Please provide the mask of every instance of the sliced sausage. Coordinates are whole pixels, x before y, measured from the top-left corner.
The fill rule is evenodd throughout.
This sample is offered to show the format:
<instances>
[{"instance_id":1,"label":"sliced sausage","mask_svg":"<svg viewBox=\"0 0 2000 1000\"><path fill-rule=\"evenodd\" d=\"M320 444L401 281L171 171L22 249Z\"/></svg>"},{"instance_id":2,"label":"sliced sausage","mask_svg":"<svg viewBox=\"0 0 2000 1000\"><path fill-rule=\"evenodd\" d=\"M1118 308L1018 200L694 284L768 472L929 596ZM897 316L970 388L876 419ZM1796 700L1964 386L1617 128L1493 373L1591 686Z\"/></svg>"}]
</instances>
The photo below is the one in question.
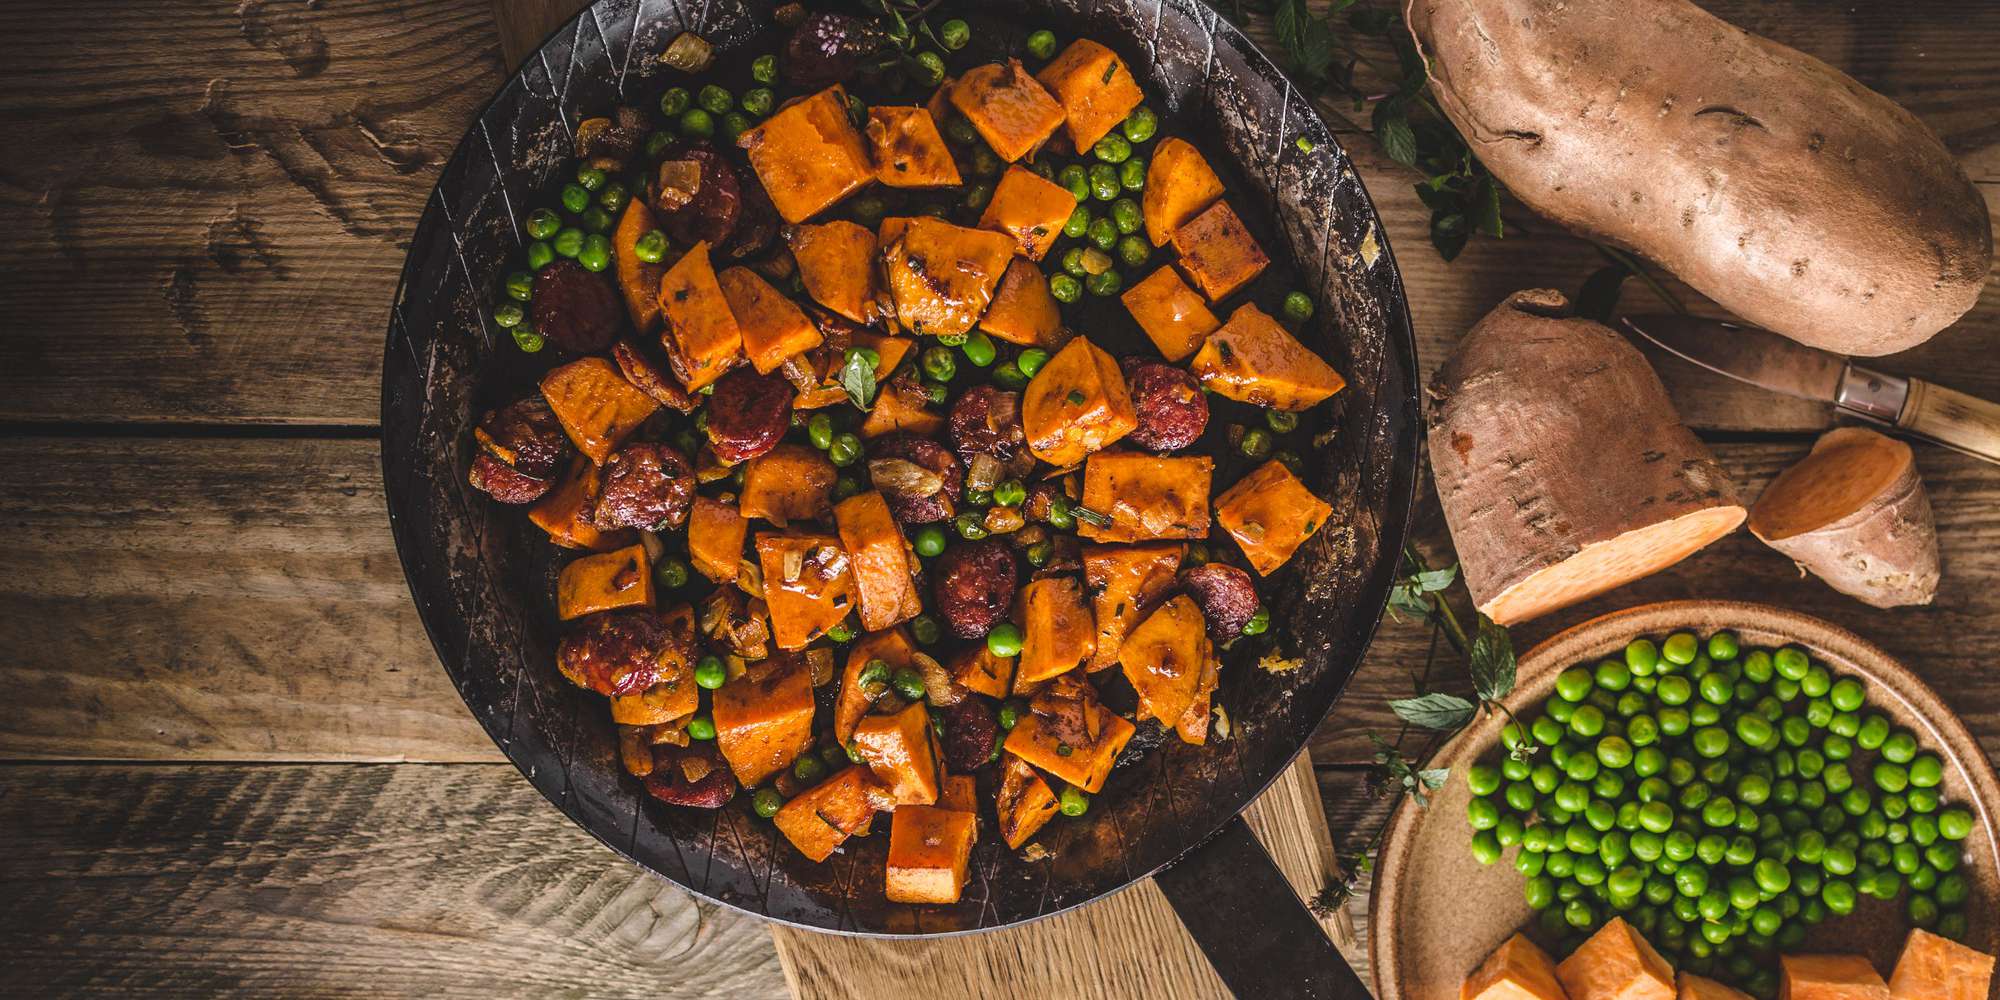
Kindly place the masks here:
<instances>
[{"instance_id":1,"label":"sliced sausage","mask_svg":"<svg viewBox=\"0 0 2000 1000\"><path fill-rule=\"evenodd\" d=\"M565 431L543 397L535 394L485 415L475 430L475 438L485 452L511 468L531 478L549 480L559 475L569 461L573 447Z\"/></svg>"},{"instance_id":2,"label":"sliced sausage","mask_svg":"<svg viewBox=\"0 0 2000 1000\"><path fill-rule=\"evenodd\" d=\"M998 726L991 712L980 699L966 699L946 713L944 719L943 752L952 773L968 773L988 763L999 738Z\"/></svg>"},{"instance_id":3,"label":"sliced sausage","mask_svg":"<svg viewBox=\"0 0 2000 1000\"><path fill-rule=\"evenodd\" d=\"M1196 441L1204 431L1208 418L1208 406L1200 386L1189 372L1165 362L1127 357L1123 363L1128 389L1138 424L1127 438L1129 442L1150 450L1171 451L1187 447Z\"/></svg>"},{"instance_id":4,"label":"sliced sausage","mask_svg":"<svg viewBox=\"0 0 2000 1000\"><path fill-rule=\"evenodd\" d=\"M656 402L682 413L690 413L698 406L699 400L692 394L688 393L665 365L658 363L635 342L630 340L621 340L613 347L613 357L625 378Z\"/></svg>"},{"instance_id":5,"label":"sliced sausage","mask_svg":"<svg viewBox=\"0 0 2000 1000\"><path fill-rule=\"evenodd\" d=\"M735 171L716 149L704 143L681 144L669 150L659 169L654 201L660 212L662 229L679 245L705 241L718 249L735 233L743 201L742 185Z\"/></svg>"},{"instance_id":6,"label":"sliced sausage","mask_svg":"<svg viewBox=\"0 0 2000 1000\"><path fill-rule=\"evenodd\" d=\"M599 529L608 531L624 528L638 528L659 531L684 525L697 483L692 465L679 451L663 443L641 442L626 445L611 455L604 466L602 484L591 519Z\"/></svg>"},{"instance_id":7,"label":"sliced sausage","mask_svg":"<svg viewBox=\"0 0 2000 1000\"><path fill-rule=\"evenodd\" d=\"M591 354L603 351L609 346L626 320L626 310L617 292L606 278L585 269L574 260L558 259L543 267L535 279L530 307L531 320L536 330L560 349L573 354Z\"/></svg>"},{"instance_id":8,"label":"sliced sausage","mask_svg":"<svg viewBox=\"0 0 2000 1000\"><path fill-rule=\"evenodd\" d=\"M1180 575L1181 584L1203 612L1210 633L1217 641L1225 641L1238 635L1256 613L1261 605L1253 580L1243 569L1224 563L1208 563L1184 570Z\"/></svg>"},{"instance_id":9,"label":"sliced sausage","mask_svg":"<svg viewBox=\"0 0 2000 1000\"><path fill-rule=\"evenodd\" d=\"M1016 589L1018 565L1011 548L1000 540L989 538L976 541L961 542L946 549L933 564L934 596L938 611L954 634L965 639L981 638L1010 613Z\"/></svg>"},{"instance_id":10,"label":"sliced sausage","mask_svg":"<svg viewBox=\"0 0 2000 1000\"><path fill-rule=\"evenodd\" d=\"M654 747L654 769L643 780L649 794L670 805L715 809L726 805L739 789L735 777L713 741L696 741L685 747L663 745Z\"/></svg>"},{"instance_id":11,"label":"sliced sausage","mask_svg":"<svg viewBox=\"0 0 2000 1000\"><path fill-rule=\"evenodd\" d=\"M487 493L499 502L511 504L526 504L538 499L549 491L554 481L534 478L509 466L488 452L480 452L473 461L468 476L470 485Z\"/></svg>"},{"instance_id":12,"label":"sliced sausage","mask_svg":"<svg viewBox=\"0 0 2000 1000\"><path fill-rule=\"evenodd\" d=\"M712 448L719 458L731 464L741 463L770 451L782 438L789 427L795 394L791 385L779 374L759 374L749 368L737 368L718 381L707 405L707 434Z\"/></svg>"},{"instance_id":13,"label":"sliced sausage","mask_svg":"<svg viewBox=\"0 0 2000 1000\"><path fill-rule=\"evenodd\" d=\"M980 384L967 390L952 405L949 420L949 431L953 446L961 461L970 463L974 455L987 455L1005 462L1019 452L1025 442L1020 413L1020 394Z\"/></svg>"},{"instance_id":14,"label":"sliced sausage","mask_svg":"<svg viewBox=\"0 0 2000 1000\"><path fill-rule=\"evenodd\" d=\"M950 519L955 514L955 501L963 489L963 472L958 462L946 448L936 442L908 434L898 433L884 436L870 446L869 470L874 485L884 497L894 517L902 524L933 523Z\"/></svg>"},{"instance_id":15,"label":"sliced sausage","mask_svg":"<svg viewBox=\"0 0 2000 1000\"><path fill-rule=\"evenodd\" d=\"M646 609L595 614L584 619L576 630L565 636L558 645L557 664L564 676L578 686L607 696L632 694L647 689L661 680L660 663L678 642L659 613Z\"/></svg>"},{"instance_id":16,"label":"sliced sausage","mask_svg":"<svg viewBox=\"0 0 2000 1000\"><path fill-rule=\"evenodd\" d=\"M742 197L735 231L721 248L724 256L733 259L747 258L760 253L771 245L777 236L782 221L761 183L754 175L739 182Z\"/></svg>"},{"instance_id":17,"label":"sliced sausage","mask_svg":"<svg viewBox=\"0 0 2000 1000\"><path fill-rule=\"evenodd\" d=\"M883 41L881 32L867 21L845 14L814 11L793 30L784 47L782 67L786 79L794 86L809 91L817 91L835 83L845 82L857 73L864 61L875 55Z\"/></svg>"}]
</instances>

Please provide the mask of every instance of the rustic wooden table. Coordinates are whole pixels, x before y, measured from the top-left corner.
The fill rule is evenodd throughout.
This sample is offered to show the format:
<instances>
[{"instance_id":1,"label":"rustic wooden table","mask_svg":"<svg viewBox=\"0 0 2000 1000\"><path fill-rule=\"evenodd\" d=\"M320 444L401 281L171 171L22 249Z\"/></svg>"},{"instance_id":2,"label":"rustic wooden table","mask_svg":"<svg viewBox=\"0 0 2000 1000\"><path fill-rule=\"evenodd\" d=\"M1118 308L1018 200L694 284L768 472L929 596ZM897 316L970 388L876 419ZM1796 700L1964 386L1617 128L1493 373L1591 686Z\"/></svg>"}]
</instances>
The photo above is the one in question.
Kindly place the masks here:
<instances>
[{"instance_id":1,"label":"rustic wooden table","mask_svg":"<svg viewBox=\"0 0 2000 1000\"><path fill-rule=\"evenodd\" d=\"M462 128L503 75L493 0L129 0L94 6L18 0L0 6L0 116L10 127L0 165L0 367L0 666L11 700L0 725L0 992L539 994L783 995L785 979L763 926L645 877L570 826L501 759L452 691L417 623L387 530L375 436L382 334L407 235ZM1672 571L1515 631L1527 643L1601 611L1658 598L1712 596L1774 601L1843 622L1899 655L1949 697L1992 753L2000 744L2000 470L1932 447L1918 454L1936 503L1947 574L1935 606L1889 613L1865 608L1799 576L1785 559L1739 534ZM1906 105L1944 136L2000 212L2000 6L1984 0L1917 0L1899 5L1711 0L1721 16L1824 58ZM1600 263L1593 249L1543 223L1443 264L1429 248L1411 177L1347 129L1402 265L1427 370L1477 317L1518 287L1574 288ZM1366 786L1372 735L1398 736L1385 701L1407 692L1432 643L1428 628L1391 622L1311 750L1329 824L1342 846L1363 846L1390 807ZM1825 410L1741 390L1660 360L1683 412L1752 495L1831 421ZM2000 285L1956 328L1891 363L1897 369L2000 400ZM1446 551L1433 503L1421 515L1427 550ZM1627 304L1656 308L1634 283Z\"/></svg>"}]
</instances>

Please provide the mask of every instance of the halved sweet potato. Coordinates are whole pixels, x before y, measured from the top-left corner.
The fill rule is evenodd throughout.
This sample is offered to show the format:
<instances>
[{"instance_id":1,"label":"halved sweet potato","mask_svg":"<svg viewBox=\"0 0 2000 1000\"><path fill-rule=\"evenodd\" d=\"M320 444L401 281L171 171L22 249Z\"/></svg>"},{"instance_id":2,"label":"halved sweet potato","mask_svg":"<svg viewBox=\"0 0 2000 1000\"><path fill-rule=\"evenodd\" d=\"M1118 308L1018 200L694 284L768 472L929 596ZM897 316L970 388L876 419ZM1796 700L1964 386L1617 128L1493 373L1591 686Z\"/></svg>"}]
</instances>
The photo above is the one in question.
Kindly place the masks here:
<instances>
[{"instance_id":1,"label":"halved sweet potato","mask_svg":"<svg viewBox=\"0 0 2000 1000\"><path fill-rule=\"evenodd\" d=\"M729 681L711 694L711 712L719 748L741 785L750 788L788 766L811 747L814 704L810 674L803 664L794 664L756 676L748 673Z\"/></svg>"},{"instance_id":2,"label":"halved sweet potato","mask_svg":"<svg viewBox=\"0 0 2000 1000\"><path fill-rule=\"evenodd\" d=\"M857 725L852 738L853 746L878 780L888 787L897 805L928 805L937 802L943 770L925 702L917 701L893 714L865 716Z\"/></svg>"},{"instance_id":3,"label":"halved sweet potato","mask_svg":"<svg viewBox=\"0 0 2000 1000\"><path fill-rule=\"evenodd\" d=\"M900 188L950 187L959 185L962 181L951 153L928 109L921 107L876 106L870 108L865 131L872 150L876 181L886 186Z\"/></svg>"},{"instance_id":4,"label":"halved sweet potato","mask_svg":"<svg viewBox=\"0 0 2000 1000\"><path fill-rule=\"evenodd\" d=\"M599 357L587 357L549 371L540 382L541 393L574 445L596 465L602 465L624 440L658 409L658 403L630 383L609 360Z\"/></svg>"},{"instance_id":5,"label":"halved sweet potato","mask_svg":"<svg viewBox=\"0 0 2000 1000\"><path fill-rule=\"evenodd\" d=\"M1038 267L1028 261L1017 259L1010 264L994 294L992 303L979 322L979 328L995 338L1024 346L1037 347L1052 351L1058 349L1068 338L1062 324L1059 305L1048 288L1047 280Z\"/></svg>"},{"instance_id":6,"label":"halved sweet potato","mask_svg":"<svg viewBox=\"0 0 2000 1000\"><path fill-rule=\"evenodd\" d=\"M1287 562L1295 550L1323 526L1332 508L1312 493L1285 465L1273 459L1249 474L1215 500L1216 522L1235 540L1259 575L1268 575Z\"/></svg>"},{"instance_id":7,"label":"halved sweet potato","mask_svg":"<svg viewBox=\"0 0 2000 1000\"><path fill-rule=\"evenodd\" d=\"M835 707L834 730L836 739L844 745L852 738L855 729L881 691L871 692L862 689L860 677L869 661L879 659L892 671L914 666L917 649L904 629L893 628L886 631L869 633L856 642L850 649L844 668Z\"/></svg>"},{"instance_id":8,"label":"halved sweet potato","mask_svg":"<svg viewBox=\"0 0 2000 1000\"><path fill-rule=\"evenodd\" d=\"M663 264L640 261L634 249L637 241L648 232L659 228L645 198L635 197L628 200L613 235L613 255L617 282L633 325L641 335L650 333L659 322L660 314L658 295L660 280L666 269Z\"/></svg>"},{"instance_id":9,"label":"halved sweet potato","mask_svg":"<svg viewBox=\"0 0 2000 1000\"><path fill-rule=\"evenodd\" d=\"M1171 241L1180 258L1178 264L1194 286L1213 303L1226 298L1256 278L1269 265L1269 258L1225 200L1218 201L1180 226Z\"/></svg>"},{"instance_id":10,"label":"halved sweet potato","mask_svg":"<svg viewBox=\"0 0 2000 1000\"><path fill-rule=\"evenodd\" d=\"M1032 581L1021 589L1015 605L1015 613L1023 634L1022 649L1017 666L1016 683L1031 683L1057 676L1088 660L1093 654L1095 639L1094 622L1085 602L1081 582L1070 576L1054 576Z\"/></svg>"},{"instance_id":11,"label":"halved sweet potato","mask_svg":"<svg viewBox=\"0 0 2000 1000\"><path fill-rule=\"evenodd\" d=\"M1121 647L1132 628L1142 621L1175 586L1178 571L1185 554L1185 545L1176 541L1133 545L1087 545L1081 550L1085 578L1091 597L1096 633L1095 647L1088 664L1092 672L1118 663Z\"/></svg>"},{"instance_id":12,"label":"halved sweet potato","mask_svg":"<svg viewBox=\"0 0 2000 1000\"><path fill-rule=\"evenodd\" d=\"M949 87L949 101L970 122L995 153L1008 162L1019 161L1039 148L1063 121L1063 106L1015 59L1006 62L983 65L967 71Z\"/></svg>"},{"instance_id":13,"label":"halved sweet potato","mask_svg":"<svg viewBox=\"0 0 2000 1000\"><path fill-rule=\"evenodd\" d=\"M841 542L848 552L862 627L871 632L881 631L919 615L924 605L916 586L917 563L908 541L881 494L871 489L848 498L833 507Z\"/></svg>"},{"instance_id":14,"label":"halved sweet potato","mask_svg":"<svg viewBox=\"0 0 2000 1000\"><path fill-rule=\"evenodd\" d=\"M966 334L986 310L998 283L1012 259L1015 240L1005 233L962 227L927 216L911 219L900 235L882 243L886 285L900 326L913 334L938 336Z\"/></svg>"},{"instance_id":15,"label":"halved sweet potato","mask_svg":"<svg viewBox=\"0 0 2000 1000\"><path fill-rule=\"evenodd\" d=\"M876 259L876 235L857 223L844 220L832 220L822 224L802 225L789 231L788 242L807 293L822 306L851 321L864 324L872 323L876 316L879 293Z\"/></svg>"},{"instance_id":16,"label":"halved sweet potato","mask_svg":"<svg viewBox=\"0 0 2000 1000\"><path fill-rule=\"evenodd\" d=\"M1225 192L1222 182L1196 148L1183 139L1173 137L1160 140L1153 151L1142 197L1142 213L1150 241L1157 247L1169 242L1181 226L1221 198Z\"/></svg>"},{"instance_id":17,"label":"halved sweet potato","mask_svg":"<svg viewBox=\"0 0 2000 1000\"><path fill-rule=\"evenodd\" d=\"M848 559L837 538L828 535L759 533L755 540L763 577L764 598L769 611L773 642L782 650L802 649L848 616L853 606L853 583Z\"/></svg>"},{"instance_id":18,"label":"halved sweet potato","mask_svg":"<svg viewBox=\"0 0 2000 1000\"><path fill-rule=\"evenodd\" d=\"M1144 94L1128 67L1109 48L1088 39L1077 39L1042 69L1037 78L1058 100L1063 108L1066 127L1076 150L1084 152L1121 123L1143 100Z\"/></svg>"},{"instance_id":19,"label":"halved sweet potato","mask_svg":"<svg viewBox=\"0 0 2000 1000\"><path fill-rule=\"evenodd\" d=\"M1099 792L1123 748L1137 729L1132 723L1100 707L1102 715L1100 732L1096 740L1084 745L1066 743L1051 732L1038 715L1030 713L1022 717L1003 744L1004 750L1088 793Z\"/></svg>"},{"instance_id":20,"label":"halved sweet potato","mask_svg":"<svg viewBox=\"0 0 2000 1000\"><path fill-rule=\"evenodd\" d=\"M561 547L608 551L630 543L634 536L630 530L605 532L598 529L591 517L602 482L602 469L584 457L578 456L560 481L527 511L530 521L548 533L552 542Z\"/></svg>"},{"instance_id":21,"label":"halved sweet potato","mask_svg":"<svg viewBox=\"0 0 2000 1000\"><path fill-rule=\"evenodd\" d=\"M783 443L746 463L743 491L739 506L742 516L763 518L781 526L793 520L824 518L830 511L832 488L837 477L836 471L824 454L808 446L794 443Z\"/></svg>"},{"instance_id":22,"label":"halved sweet potato","mask_svg":"<svg viewBox=\"0 0 2000 1000\"><path fill-rule=\"evenodd\" d=\"M714 498L697 494L690 511L687 532L690 561L695 570L708 579L720 583L732 583L737 577L750 522L741 514L732 498Z\"/></svg>"},{"instance_id":23,"label":"halved sweet potato","mask_svg":"<svg viewBox=\"0 0 2000 1000\"><path fill-rule=\"evenodd\" d=\"M1292 412L1308 409L1344 388L1344 379L1325 361L1290 335L1277 321L1248 302L1233 313L1227 323L1210 334L1190 364L1190 369L1206 388L1227 398Z\"/></svg>"},{"instance_id":24,"label":"halved sweet potato","mask_svg":"<svg viewBox=\"0 0 2000 1000\"><path fill-rule=\"evenodd\" d=\"M1172 727L1183 717L1195 699L1202 673L1212 656L1203 613L1191 598L1181 594L1165 602L1147 618L1125 639L1120 658L1125 676L1139 695L1139 718L1153 717Z\"/></svg>"},{"instance_id":25,"label":"halved sweet potato","mask_svg":"<svg viewBox=\"0 0 2000 1000\"><path fill-rule=\"evenodd\" d=\"M637 606L651 607L655 597L650 560L643 545L636 544L611 551L577 558L566 564L560 572L557 585L557 604L560 619L567 621L597 612Z\"/></svg>"},{"instance_id":26,"label":"halved sweet potato","mask_svg":"<svg viewBox=\"0 0 2000 1000\"><path fill-rule=\"evenodd\" d=\"M865 832L885 793L866 767L855 765L846 768L821 783L798 794L788 801L773 818L774 824L801 853L816 862L824 862L849 836Z\"/></svg>"},{"instance_id":27,"label":"halved sweet potato","mask_svg":"<svg viewBox=\"0 0 2000 1000\"><path fill-rule=\"evenodd\" d=\"M1058 813L1059 805L1055 793L1033 768L1021 758L1011 753L1004 753L1001 780L996 799L999 833L1010 849L1018 849Z\"/></svg>"},{"instance_id":28,"label":"halved sweet potato","mask_svg":"<svg viewBox=\"0 0 2000 1000\"><path fill-rule=\"evenodd\" d=\"M1092 454L1085 463L1082 506L1111 520L1104 527L1079 518L1076 531L1083 537L1105 542L1133 542L1163 539L1199 539L1207 536L1210 523L1208 508L1213 460L1210 456L1159 456L1141 452L1109 451Z\"/></svg>"},{"instance_id":29,"label":"halved sweet potato","mask_svg":"<svg viewBox=\"0 0 2000 1000\"><path fill-rule=\"evenodd\" d=\"M955 683L973 692L998 699L1007 697L1011 689L1015 666L1015 658L995 656L985 643L981 642L965 648L953 656L947 667Z\"/></svg>"},{"instance_id":30,"label":"halved sweet potato","mask_svg":"<svg viewBox=\"0 0 2000 1000\"><path fill-rule=\"evenodd\" d=\"M1040 261L1061 234L1062 227L1076 208L1077 200L1069 190L1019 165L1013 165L1003 174L979 220L979 227L1009 234L1015 240L1017 253L1031 260Z\"/></svg>"},{"instance_id":31,"label":"halved sweet potato","mask_svg":"<svg viewBox=\"0 0 2000 1000\"><path fill-rule=\"evenodd\" d=\"M706 242L697 242L662 276L658 296L664 328L662 340L671 369L688 392L696 392L720 378L740 357L743 345L741 331L716 278Z\"/></svg>"},{"instance_id":32,"label":"halved sweet potato","mask_svg":"<svg viewBox=\"0 0 2000 1000\"><path fill-rule=\"evenodd\" d=\"M1022 403L1023 426L1030 451L1039 459L1058 467L1075 466L1091 453L1106 447L1130 433L1138 424L1124 377L1114 358L1084 337L1075 337L1047 362L1026 387Z\"/></svg>"},{"instance_id":33,"label":"halved sweet potato","mask_svg":"<svg viewBox=\"0 0 2000 1000\"><path fill-rule=\"evenodd\" d=\"M794 303L748 267L727 268L718 275L718 282L739 328L745 355L761 375L777 370L787 359L818 346L824 338L819 330Z\"/></svg>"},{"instance_id":34,"label":"halved sweet potato","mask_svg":"<svg viewBox=\"0 0 2000 1000\"><path fill-rule=\"evenodd\" d=\"M903 805L893 812L885 879L885 896L892 902L946 904L958 902L968 874L970 856L976 836L976 817L972 813L920 805Z\"/></svg>"},{"instance_id":35,"label":"halved sweet potato","mask_svg":"<svg viewBox=\"0 0 2000 1000\"><path fill-rule=\"evenodd\" d=\"M836 84L810 97L789 104L761 124L741 134L737 144L746 150L752 167L773 204L788 223L799 224L867 184L876 175L865 142L849 118L845 89Z\"/></svg>"},{"instance_id":36,"label":"halved sweet potato","mask_svg":"<svg viewBox=\"0 0 2000 1000\"><path fill-rule=\"evenodd\" d=\"M1141 328L1169 361L1179 362L1195 354L1206 338L1220 326L1221 322L1208 307L1200 295L1190 288L1172 266L1162 266L1123 293L1121 300Z\"/></svg>"}]
</instances>

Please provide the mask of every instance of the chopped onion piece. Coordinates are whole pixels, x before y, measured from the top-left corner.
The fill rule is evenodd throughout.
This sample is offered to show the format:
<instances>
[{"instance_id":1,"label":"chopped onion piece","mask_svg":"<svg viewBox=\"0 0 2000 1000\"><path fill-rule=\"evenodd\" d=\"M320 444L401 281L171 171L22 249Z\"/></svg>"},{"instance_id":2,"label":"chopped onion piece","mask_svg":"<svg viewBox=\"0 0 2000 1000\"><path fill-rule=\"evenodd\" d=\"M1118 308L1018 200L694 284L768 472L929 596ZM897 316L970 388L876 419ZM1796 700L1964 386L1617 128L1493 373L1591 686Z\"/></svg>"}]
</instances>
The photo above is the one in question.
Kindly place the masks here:
<instances>
[{"instance_id":1,"label":"chopped onion piece","mask_svg":"<svg viewBox=\"0 0 2000 1000\"><path fill-rule=\"evenodd\" d=\"M707 70L714 62L714 49L703 37L691 32L683 32L674 39L660 57L660 61L682 72L697 73Z\"/></svg>"}]
</instances>

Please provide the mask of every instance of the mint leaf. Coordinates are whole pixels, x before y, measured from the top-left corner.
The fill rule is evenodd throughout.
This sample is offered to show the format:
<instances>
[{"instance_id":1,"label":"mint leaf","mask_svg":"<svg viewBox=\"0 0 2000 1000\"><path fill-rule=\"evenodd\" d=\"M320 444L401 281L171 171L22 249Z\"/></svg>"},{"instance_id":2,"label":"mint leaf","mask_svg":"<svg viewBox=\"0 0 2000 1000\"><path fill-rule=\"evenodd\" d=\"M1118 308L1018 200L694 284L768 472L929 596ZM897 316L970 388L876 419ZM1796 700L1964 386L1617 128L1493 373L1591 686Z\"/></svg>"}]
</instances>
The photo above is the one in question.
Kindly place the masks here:
<instances>
[{"instance_id":1,"label":"mint leaf","mask_svg":"<svg viewBox=\"0 0 2000 1000\"><path fill-rule=\"evenodd\" d=\"M846 353L844 362L839 374L839 382L855 407L865 410L871 408L877 389L875 372L880 359L877 352L868 348L850 348Z\"/></svg>"},{"instance_id":2,"label":"mint leaf","mask_svg":"<svg viewBox=\"0 0 2000 1000\"><path fill-rule=\"evenodd\" d=\"M1435 789L1442 787L1449 778L1450 768L1432 768L1418 771L1417 776L1426 788Z\"/></svg>"},{"instance_id":3,"label":"mint leaf","mask_svg":"<svg viewBox=\"0 0 2000 1000\"><path fill-rule=\"evenodd\" d=\"M1461 727L1472 718L1476 708L1471 702L1461 697L1446 693L1432 693L1406 699L1393 700L1388 704L1398 717L1411 725L1430 730L1451 731Z\"/></svg>"},{"instance_id":4,"label":"mint leaf","mask_svg":"<svg viewBox=\"0 0 2000 1000\"><path fill-rule=\"evenodd\" d=\"M1496 701L1505 697L1514 689L1516 681L1516 660L1508 631L1482 614L1468 657L1468 669L1477 692L1483 701Z\"/></svg>"}]
</instances>

